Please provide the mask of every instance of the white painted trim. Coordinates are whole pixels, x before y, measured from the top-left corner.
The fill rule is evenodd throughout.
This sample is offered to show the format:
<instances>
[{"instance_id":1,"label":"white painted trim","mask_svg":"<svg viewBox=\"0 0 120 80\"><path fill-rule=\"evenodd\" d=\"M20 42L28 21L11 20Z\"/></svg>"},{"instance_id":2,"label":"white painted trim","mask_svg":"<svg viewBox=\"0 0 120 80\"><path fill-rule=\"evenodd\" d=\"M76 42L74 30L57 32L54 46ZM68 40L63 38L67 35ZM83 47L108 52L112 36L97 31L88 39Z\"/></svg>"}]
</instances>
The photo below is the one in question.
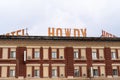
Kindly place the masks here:
<instances>
[{"instance_id":1,"label":"white painted trim","mask_svg":"<svg viewBox=\"0 0 120 80\"><path fill-rule=\"evenodd\" d=\"M65 66L65 64L52 64L52 66Z\"/></svg>"},{"instance_id":2,"label":"white painted trim","mask_svg":"<svg viewBox=\"0 0 120 80\"><path fill-rule=\"evenodd\" d=\"M92 64L92 66L105 66L105 64L100 64L102 63L98 64Z\"/></svg>"},{"instance_id":3,"label":"white painted trim","mask_svg":"<svg viewBox=\"0 0 120 80\"><path fill-rule=\"evenodd\" d=\"M67 78L69 79L73 79L73 76L68 76Z\"/></svg>"},{"instance_id":4,"label":"white painted trim","mask_svg":"<svg viewBox=\"0 0 120 80\"><path fill-rule=\"evenodd\" d=\"M112 75L107 75L107 78L112 78Z\"/></svg>"},{"instance_id":5,"label":"white painted trim","mask_svg":"<svg viewBox=\"0 0 120 80\"><path fill-rule=\"evenodd\" d=\"M93 67L90 67L91 77L93 77Z\"/></svg>"},{"instance_id":6,"label":"white painted trim","mask_svg":"<svg viewBox=\"0 0 120 80\"><path fill-rule=\"evenodd\" d=\"M52 48L65 48L65 46L49 46Z\"/></svg>"},{"instance_id":7,"label":"white painted trim","mask_svg":"<svg viewBox=\"0 0 120 80\"><path fill-rule=\"evenodd\" d=\"M120 49L120 47L109 47L112 49L117 49L115 48Z\"/></svg>"},{"instance_id":8,"label":"white painted trim","mask_svg":"<svg viewBox=\"0 0 120 80\"><path fill-rule=\"evenodd\" d=\"M42 46L25 46L28 48L40 48Z\"/></svg>"},{"instance_id":9,"label":"white painted trim","mask_svg":"<svg viewBox=\"0 0 120 80\"><path fill-rule=\"evenodd\" d=\"M0 66L16 66L16 64L0 64Z\"/></svg>"},{"instance_id":10,"label":"white painted trim","mask_svg":"<svg viewBox=\"0 0 120 80\"><path fill-rule=\"evenodd\" d=\"M26 51L24 51L24 62L26 62L26 59L27 55Z\"/></svg>"},{"instance_id":11,"label":"white painted trim","mask_svg":"<svg viewBox=\"0 0 120 80\"><path fill-rule=\"evenodd\" d=\"M74 64L74 66L87 66L87 64Z\"/></svg>"},{"instance_id":12,"label":"white painted trim","mask_svg":"<svg viewBox=\"0 0 120 80\"><path fill-rule=\"evenodd\" d=\"M95 48L103 49L105 47L101 46L92 46L91 48L95 49L93 48L97 49Z\"/></svg>"},{"instance_id":13,"label":"white painted trim","mask_svg":"<svg viewBox=\"0 0 120 80\"><path fill-rule=\"evenodd\" d=\"M112 66L120 66L120 64L112 64Z\"/></svg>"},{"instance_id":14,"label":"white painted trim","mask_svg":"<svg viewBox=\"0 0 120 80\"><path fill-rule=\"evenodd\" d=\"M26 64L26 66L42 66L39 64Z\"/></svg>"},{"instance_id":15,"label":"white painted trim","mask_svg":"<svg viewBox=\"0 0 120 80\"><path fill-rule=\"evenodd\" d=\"M0 46L2 48L16 48L18 46Z\"/></svg>"},{"instance_id":16,"label":"white painted trim","mask_svg":"<svg viewBox=\"0 0 120 80\"><path fill-rule=\"evenodd\" d=\"M49 64L43 64L43 66L49 66Z\"/></svg>"},{"instance_id":17,"label":"white painted trim","mask_svg":"<svg viewBox=\"0 0 120 80\"><path fill-rule=\"evenodd\" d=\"M49 46L41 46L44 48L49 48Z\"/></svg>"},{"instance_id":18,"label":"white painted trim","mask_svg":"<svg viewBox=\"0 0 120 80\"><path fill-rule=\"evenodd\" d=\"M73 48L86 48L86 46L73 46Z\"/></svg>"}]
</instances>

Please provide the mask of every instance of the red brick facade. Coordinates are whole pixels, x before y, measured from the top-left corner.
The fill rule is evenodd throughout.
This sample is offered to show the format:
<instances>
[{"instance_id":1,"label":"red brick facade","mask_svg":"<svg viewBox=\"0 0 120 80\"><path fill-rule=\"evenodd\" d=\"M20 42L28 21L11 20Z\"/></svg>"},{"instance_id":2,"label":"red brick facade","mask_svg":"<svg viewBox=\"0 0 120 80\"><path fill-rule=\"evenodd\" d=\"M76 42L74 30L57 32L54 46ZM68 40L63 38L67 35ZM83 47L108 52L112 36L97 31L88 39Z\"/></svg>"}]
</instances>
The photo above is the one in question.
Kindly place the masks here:
<instances>
[{"instance_id":1,"label":"red brick facade","mask_svg":"<svg viewBox=\"0 0 120 80\"><path fill-rule=\"evenodd\" d=\"M78 50L78 60L74 59L74 47L73 43L72 46L66 46L62 49L64 49L64 59L60 59L60 49L59 47L55 48L57 53L57 57L56 60L52 59L52 49L55 49L51 47L53 46L48 45L48 60L44 60L43 58L44 52L43 53L44 46L42 46L40 45L38 49L39 49L40 54L40 58L38 59L34 59L35 55L34 56L35 49L33 45L33 44L28 46L33 46L32 49L32 59L24 61L24 51L27 51L27 55L29 54L27 50L27 46L29 45L23 46L16 46L16 59L14 60L10 59L10 60L2 59L4 53L3 52L4 46L1 45L0 50L0 57L1 59L0 64L13 64L17 65L15 67L15 77L18 78L21 76L25 77L24 78L28 77L27 72L27 64L35 64L39 64L40 66L39 65L40 73L39 71L40 78L44 78L43 70L44 64L49 64L48 69L49 78L52 78L52 70L53 64L64 64L65 66L65 78L72 77L74 78L74 71L75 67L78 68L79 68L80 73L79 77L83 77L85 76L87 78L91 78L91 73L90 68L93 67L97 67L98 71L98 76L100 77L102 72L101 65L101 64L104 65L105 69L105 76L103 77L107 77L109 76L113 77L113 68L116 67L117 67L118 73L118 78L120 75L120 59L118 59L119 57L119 50L120 46L118 46L115 48L114 48L116 55L116 59L114 60L112 60L111 56L111 52L112 48L110 47L101 46L103 50L104 58L103 60L100 60L100 54L102 53L98 52L101 50L98 48L96 48L97 59L95 60L92 59L92 50L93 48L86 45L85 46L84 44L85 48L86 59L80 59L82 54L82 48L77 48ZM7 66L7 77L10 77L10 71L11 67L9 66ZM57 77L60 77L60 66L57 66ZM12 50L11 47L7 47L8 49L8 59L10 58L10 51ZM34 65L33 65L32 68L32 77L36 76L35 75L34 73L35 67ZM86 68L86 74L83 75L84 72L82 71L83 67L84 65ZM2 65L0 67L0 78L2 74ZM59 46L61 45L57 45L58 42L57 41L55 46ZM31 40L34 44L34 40L33 41ZM47 45L47 40L46 43L45 45ZM105 43L104 40L103 42ZM113 42L114 44L114 41Z\"/></svg>"}]
</instances>

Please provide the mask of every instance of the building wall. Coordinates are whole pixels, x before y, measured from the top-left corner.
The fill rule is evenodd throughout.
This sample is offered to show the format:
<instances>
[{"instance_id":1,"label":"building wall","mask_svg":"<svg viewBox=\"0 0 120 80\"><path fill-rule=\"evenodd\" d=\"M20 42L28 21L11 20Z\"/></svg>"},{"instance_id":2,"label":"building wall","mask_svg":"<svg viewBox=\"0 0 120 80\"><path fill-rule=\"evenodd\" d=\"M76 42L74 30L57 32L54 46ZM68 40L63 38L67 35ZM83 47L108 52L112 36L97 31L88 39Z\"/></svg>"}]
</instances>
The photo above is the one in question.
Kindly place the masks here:
<instances>
[{"instance_id":1,"label":"building wall","mask_svg":"<svg viewBox=\"0 0 120 80\"><path fill-rule=\"evenodd\" d=\"M36 79L34 72L35 70L39 70L39 78L51 78L55 79L60 78L60 79L67 78L80 78L78 79L85 78L104 78L102 77L107 78L117 77L117 79L120 75L120 62L119 64L120 58L120 43L118 42L99 42L95 41L91 42L85 42L81 41L77 42L73 41L50 41L26 40L6 40L2 41L1 39L0 44L0 77L3 78L10 78L10 69L15 70L15 76L11 78L20 78L22 79L27 78L34 78ZM97 69L98 71L98 76L91 76L91 72L90 69L92 66L92 69ZM15 51L16 53L16 57L14 58L10 58L10 55L11 51ZM56 70L57 71L57 75L56 77L52 77L52 70ZM40 57L39 58L35 58L35 51L37 51L40 53ZM112 52L116 53L116 58L114 59L111 58L111 54ZM118 75L116 76L113 75L113 69L115 69L118 71ZM75 69L79 70L79 76L77 77L75 77ZM97 54L96 59L93 59L92 57L92 53L94 52ZM26 51L27 52L26 61L24 61L24 51ZM78 52L78 58L74 58L74 52ZM52 53L55 52L56 54L56 58L52 58Z\"/></svg>"}]
</instances>

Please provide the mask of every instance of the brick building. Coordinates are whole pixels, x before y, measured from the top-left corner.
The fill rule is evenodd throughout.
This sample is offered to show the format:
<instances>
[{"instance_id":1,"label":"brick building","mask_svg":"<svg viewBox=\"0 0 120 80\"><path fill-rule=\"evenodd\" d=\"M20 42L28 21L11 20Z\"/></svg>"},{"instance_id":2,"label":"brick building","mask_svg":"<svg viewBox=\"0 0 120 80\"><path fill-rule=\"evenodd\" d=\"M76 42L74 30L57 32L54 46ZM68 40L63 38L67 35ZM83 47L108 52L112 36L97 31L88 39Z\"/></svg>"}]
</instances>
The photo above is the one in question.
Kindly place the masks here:
<instances>
[{"instance_id":1,"label":"brick building","mask_svg":"<svg viewBox=\"0 0 120 80\"><path fill-rule=\"evenodd\" d=\"M0 36L0 79L8 79L12 80L16 79L25 80L65 80L70 79L74 80L87 79L99 79L97 80L104 79L109 79L107 80L114 79L119 80L120 74L120 38L111 38L91 37L58 37L38 36Z\"/></svg>"}]
</instances>

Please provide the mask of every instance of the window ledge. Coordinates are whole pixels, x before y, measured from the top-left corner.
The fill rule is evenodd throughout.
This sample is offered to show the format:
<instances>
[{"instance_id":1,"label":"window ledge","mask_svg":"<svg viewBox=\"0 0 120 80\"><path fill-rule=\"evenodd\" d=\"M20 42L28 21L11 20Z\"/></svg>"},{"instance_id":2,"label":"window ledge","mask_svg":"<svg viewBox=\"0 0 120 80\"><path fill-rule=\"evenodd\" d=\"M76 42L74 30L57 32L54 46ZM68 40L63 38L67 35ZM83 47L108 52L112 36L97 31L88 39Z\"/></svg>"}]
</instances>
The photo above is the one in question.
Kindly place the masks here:
<instances>
[{"instance_id":1,"label":"window ledge","mask_svg":"<svg viewBox=\"0 0 120 80\"><path fill-rule=\"evenodd\" d=\"M110 59L113 60L120 60L120 59L116 59L118 58L114 59Z\"/></svg>"},{"instance_id":2,"label":"window ledge","mask_svg":"<svg viewBox=\"0 0 120 80\"><path fill-rule=\"evenodd\" d=\"M74 58L76 59L73 60L82 60L80 59Z\"/></svg>"},{"instance_id":3,"label":"window ledge","mask_svg":"<svg viewBox=\"0 0 120 80\"><path fill-rule=\"evenodd\" d=\"M81 76L74 76L74 78L79 78Z\"/></svg>"},{"instance_id":4,"label":"window ledge","mask_svg":"<svg viewBox=\"0 0 120 80\"><path fill-rule=\"evenodd\" d=\"M51 77L54 78L59 78L57 76L55 77Z\"/></svg>"},{"instance_id":5,"label":"window ledge","mask_svg":"<svg viewBox=\"0 0 120 80\"><path fill-rule=\"evenodd\" d=\"M50 59L53 60L66 60L64 59Z\"/></svg>"},{"instance_id":6,"label":"window ledge","mask_svg":"<svg viewBox=\"0 0 120 80\"><path fill-rule=\"evenodd\" d=\"M100 77L98 76L92 76L95 78Z\"/></svg>"},{"instance_id":7,"label":"window ledge","mask_svg":"<svg viewBox=\"0 0 120 80\"><path fill-rule=\"evenodd\" d=\"M44 60L51 60L49 59L41 59Z\"/></svg>"},{"instance_id":8,"label":"window ledge","mask_svg":"<svg viewBox=\"0 0 120 80\"><path fill-rule=\"evenodd\" d=\"M16 58L7 58L10 60L16 60Z\"/></svg>"},{"instance_id":9,"label":"window ledge","mask_svg":"<svg viewBox=\"0 0 120 80\"><path fill-rule=\"evenodd\" d=\"M106 60L104 59L91 59L94 60Z\"/></svg>"},{"instance_id":10,"label":"window ledge","mask_svg":"<svg viewBox=\"0 0 120 80\"><path fill-rule=\"evenodd\" d=\"M84 59L79 59L82 60L88 60L86 58Z\"/></svg>"},{"instance_id":11,"label":"window ledge","mask_svg":"<svg viewBox=\"0 0 120 80\"><path fill-rule=\"evenodd\" d=\"M7 78L11 78L15 79L17 77L9 77Z\"/></svg>"},{"instance_id":12,"label":"window ledge","mask_svg":"<svg viewBox=\"0 0 120 80\"><path fill-rule=\"evenodd\" d=\"M84 59L73 59L76 60L88 60L86 58Z\"/></svg>"},{"instance_id":13,"label":"window ledge","mask_svg":"<svg viewBox=\"0 0 120 80\"><path fill-rule=\"evenodd\" d=\"M65 76L61 76L58 78L65 78Z\"/></svg>"},{"instance_id":14,"label":"window ledge","mask_svg":"<svg viewBox=\"0 0 120 80\"><path fill-rule=\"evenodd\" d=\"M113 77L118 77L118 75L113 75Z\"/></svg>"},{"instance_id":15,"label":"window ledge","mask_svg":"<svg viewBox=\"0 0 120 80\"><path fill-rule=\"evenodd\" d=\"M102 59L98 59L101 60L106 60L104 58Z\"/></svg>"},{"instance_id":16,"label":"window ledge","mask_svg":"<svg viewBox=\"0 0 120 80\"><path fill-rule=\"evenodd\" d=\"M36 59L32 58L34 59L26 59L29 60L42 60L40 59Z\"/></svg>"},{"instance_id":17,"label":"window ledge","mask_svg":"<svg viewBox=\"0 0 120 80\"><path fill-rule=\"evenodd\" d=\"M41 77L34 76L34 78L39 78Z\"/></svg>"},{"instance_id":18,"label":"window ledge","mask_svg":"<svg viewBox=\"0 0 120 80\"><path fill-rule=\"evenodd\" d=\"M98 58L92 58L92 60L98 60Z\"/></svg>"},{"instance_id":19,"label":"window ledge","mask_svg":"<svg viewBox=\"0 0 120 80\"><path fill-rule=\"evenodd\" d=\"M13 58L3 59L1 58L0 60L16 60L16 58L12 59Z\"/></svg>"}]
</instances>

